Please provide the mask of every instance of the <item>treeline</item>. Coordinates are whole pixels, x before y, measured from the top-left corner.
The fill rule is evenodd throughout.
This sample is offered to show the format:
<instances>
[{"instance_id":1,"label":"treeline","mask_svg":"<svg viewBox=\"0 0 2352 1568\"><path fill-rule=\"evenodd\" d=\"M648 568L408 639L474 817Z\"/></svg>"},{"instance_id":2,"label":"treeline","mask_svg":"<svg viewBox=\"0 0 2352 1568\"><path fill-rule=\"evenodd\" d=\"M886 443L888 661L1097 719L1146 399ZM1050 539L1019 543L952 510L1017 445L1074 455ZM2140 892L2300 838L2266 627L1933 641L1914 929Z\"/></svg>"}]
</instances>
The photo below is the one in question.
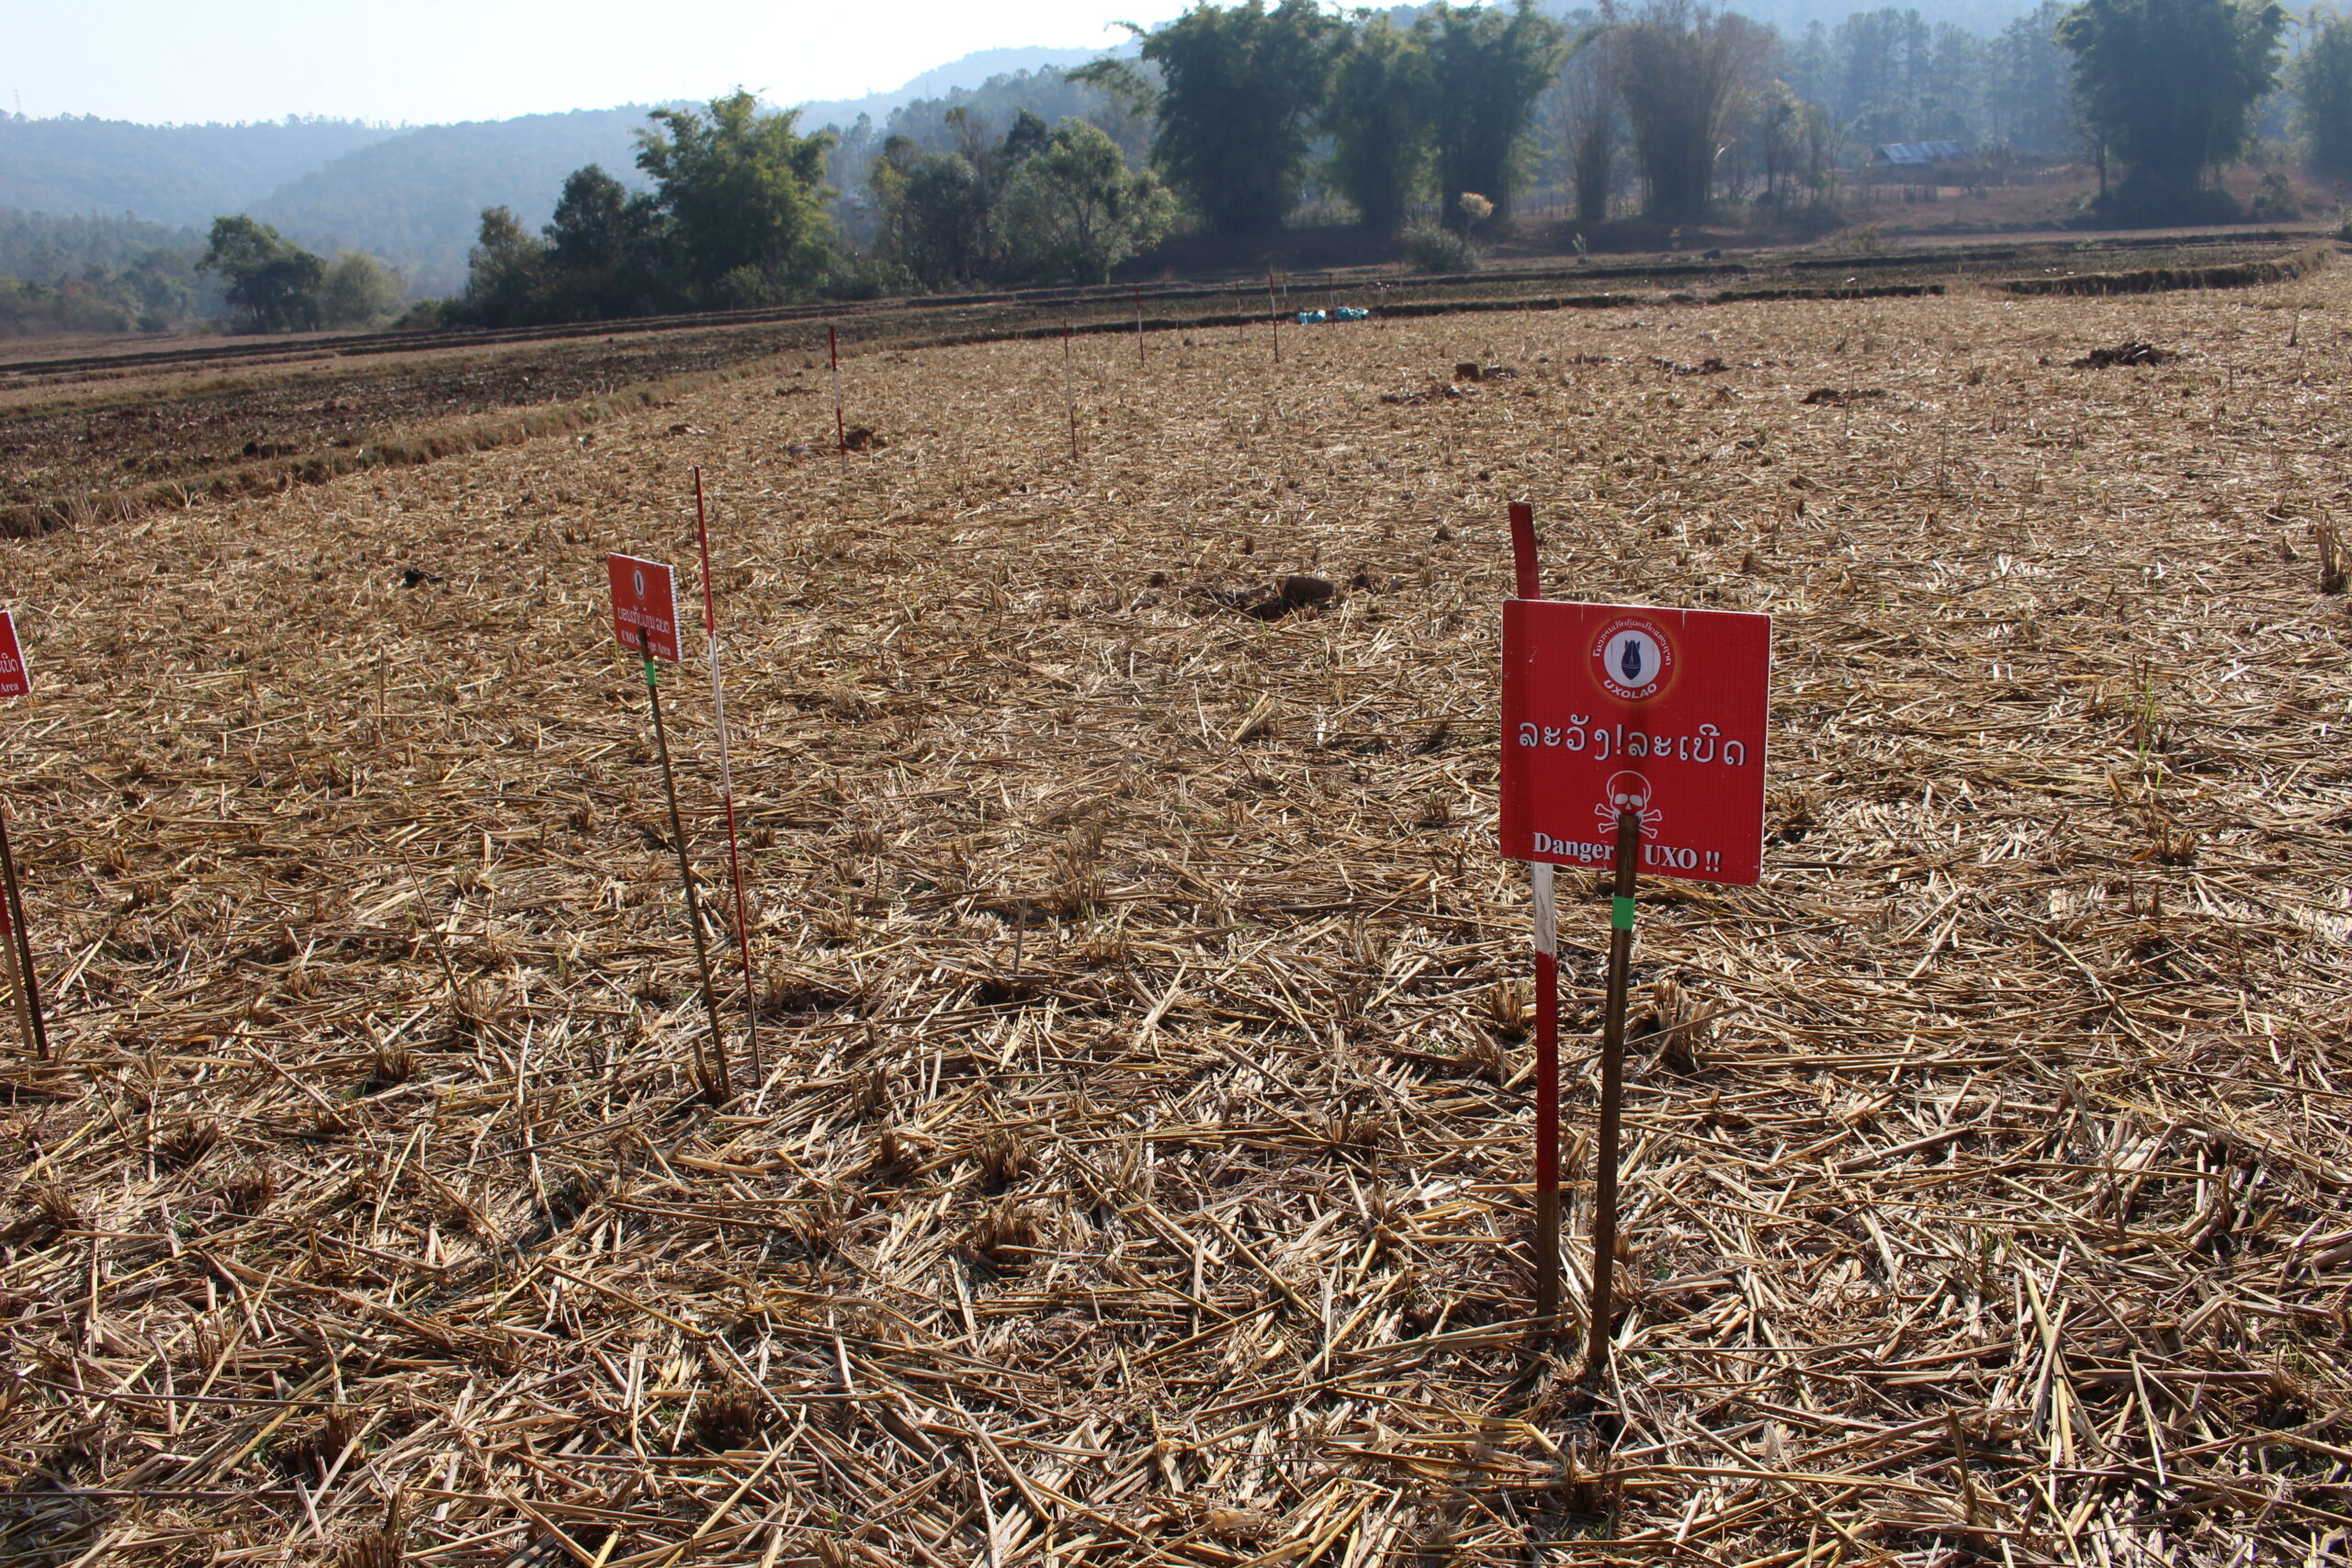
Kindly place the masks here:
<instances>
[{"instance_id":1,"label":"treeline","mask_svg":"<svg viewBox=\"0 0 2352 1568\"><path fill-rule=\"evenodd\" d=\"M758 306L802 299L1027 282L1094 281L1182 223L1216 237L1260 237L1312 210L1407 243L1426 265L1472 265L1479 234L1506 223L1539 185L1572 204L1579 231L1634 216L1659 229L1719 220L1770 226L1799 211L1832 222L1845 186L1882 142L1951 142L1980 171L2004 153L2097 162L2104 218L2174 221L2224 214L2216 175L2255 145L2260 110L2291 80L2301 133L2314 166L2352 178L2352 23L2314 12L2304 51L2287 62L2284 11L2265 0L2051 0L1989 38L1883 7L1790 39L1736 12L1673 0L1549 15L1532 2L1335 16L1308 0L1198 6L1141 37L1136 55L989 85L991 93L899 109L888 130L802 130L794 113L764 112L743 92L697 109L659 109L637 138L638 191L594 164L569 177L553 220L534 234L503 207L484 213L466 289L431 319L498 324Z\"/></svg>"},{"instance_id":2,"label":"treeline","mask_svg":"<svg viewBox=\"0 0 2352 1568\"><path fill-rule=\"evenodd\" d=\"M0 210L0 337L165 332L213 322L244 332L272 332L379 326L390 320L406 292L401 276L370 254L345 252L330 261L290 243L275 229L243 216L216 218L203 243L194 232L127 217L72 217Z\"/></svg>"},{"instance_id":3,"label":"treeline","mask_svg":"<svg viewBox=\"0 0 2352 1568\"><path fill-rule=\"evenodd\" d=\"M218 310L220 297L195 269L198 238L191 231L127 217L57 217L43 213L0 209L0 336L17 337L166 330Z\"/></svg>"}]
</instances>

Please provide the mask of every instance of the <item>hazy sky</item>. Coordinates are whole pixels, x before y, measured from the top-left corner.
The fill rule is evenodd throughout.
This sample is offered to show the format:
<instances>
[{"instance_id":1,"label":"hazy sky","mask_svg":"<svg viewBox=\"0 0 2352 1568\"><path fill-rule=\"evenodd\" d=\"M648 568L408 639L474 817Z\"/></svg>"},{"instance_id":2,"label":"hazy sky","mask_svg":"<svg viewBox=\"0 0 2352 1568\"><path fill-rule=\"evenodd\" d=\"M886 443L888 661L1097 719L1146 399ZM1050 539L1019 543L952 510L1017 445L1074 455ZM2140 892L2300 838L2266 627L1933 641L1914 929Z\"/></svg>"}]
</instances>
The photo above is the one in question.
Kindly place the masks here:
<instances>
[{"instance_id":1,"label":"hazy sky","mask_svg":"<svg viewBox=\"0 0 2352 1568\"><path fill-rule=\"evenodd\" d=\"M895 87L921 72L985 47L1096 47L1125 39L1108 24L1125 19L1148 26L1182 12L1183 0L885 0L873 4L786 0L695 0L691 5L612 0L401 0L379 6L325 5L304 0L0 0L0 106L39 118L71 113L149 122L274 119L290 113L419 124L711 96L741 84L779 103L857 96Z\"/></svg>"}]
</instances>

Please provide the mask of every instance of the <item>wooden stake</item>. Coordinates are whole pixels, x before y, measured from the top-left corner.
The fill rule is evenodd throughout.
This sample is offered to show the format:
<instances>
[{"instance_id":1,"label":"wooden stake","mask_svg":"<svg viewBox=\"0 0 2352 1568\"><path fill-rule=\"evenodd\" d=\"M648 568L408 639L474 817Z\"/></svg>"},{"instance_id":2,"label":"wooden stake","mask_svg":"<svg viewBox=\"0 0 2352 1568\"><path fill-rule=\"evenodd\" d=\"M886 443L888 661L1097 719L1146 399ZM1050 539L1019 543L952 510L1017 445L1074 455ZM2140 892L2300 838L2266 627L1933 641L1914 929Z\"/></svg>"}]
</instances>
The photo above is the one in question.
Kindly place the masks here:
<instances>
[{"instance_id":1,"label":"wooden stake","mask_svg":"<svg viewBox=\"0 0 2352 1568\"><path fill-rule=\"evenodd\" d=\"M1075 415L1074 385L1072 379L1073 332L1071 324L1065 322L1065 388L1070 445L1072 457L1075 462L1080 455L1078 430Z\"/></svg>"},{"instance_id":2,"label":"wooden stake","mask_svg":"<svg viewBox=\"0 0 2352 1568\"><path fill-rule=\"evenodd\" d=\"M0 807L0 897L5 897L6 908L0 910L0 926L8 927L20 1023L28 1048L39 1061L51 1059L21 890L6 832L6 811Z\"/></svg>"},{"instance_id":3,"label":"wooden stake","mask_svg":"<svg viewBox=\"0 0 2352 1568\"><path fill-rule=\"evenodd\" d=\"M1611 1343L1610 1325L1612 1314L1612 1276L1617 1234L1617 1188L1624 1042L1641 821L1635 812L1621 811L1617 820L1611 940L1601 1052L1600 1103L1597 1144L1589 1342L1583 1381L1595 1383L1605 1372Z\"/></svg>"},{"instance_id":4,"label":"wooden stake","mask_svg":"<svg viewBox=\"0 0 2352 1568\"><path fill-rule=\"evenodd\" d=\"M1139 285L1134 290L1136 328L1136 336L1139 367L1145 364L1145 334Z\"/></svg>"},{"instance_id":5,"label":"wooden stake","mask_svg":"<svg viewBox=\"0 0 2352 1568\"><path fill-rule=\"evenodd\" d=\"M720 667L720 647L716 623L715 603L701 469L698 465L694 469L703 595L719 763L721 796L727 828L731 876L737 917L736 927L746 995L747 1043L755 1084L764 1083L764 1069L756 1032L757 998L756 981L749 942L747 905L741 863Z\"/></svg>"},{"instance_id":6,"label":"wooden stake","mask_svg":"<svg viewBox=\"0 0 2352 1568\"><path fill-rule=\"evenodd\" d=\"M1550 863L1530 863L1535 957L1535 1006L1537 1013L1534 1225L1534 1343L1540 1348L1555 1341L1560 1334L1560 1258L1559 1085L1557 1039L1556 925L1554 868ZM1524 600L1544 598L1531 504L1512 502L1508 511L1514 562L1516 596Z\"/></svg>"},{"instance_id":7,"label":"wooden stake","mask_svg":"<svg viewBox=\"0 0 2352 1568\"><path fill-rule=\"evenodd\" d=\"M846 446L845 424L839 371L837 327L829 323L829 350L831 370L831 382L836 409L837 434L837 453L842 477L846 478Z\"/></svg>"},{"instance_id":8,"label":"wooden stake","mask_svg":"<svg viewBox=\"0 0 2352 1568\"><path fill-rule=\"evenodd\" d=\"M1281 364L1279 344L1280 311L1279 301L1276 297L1273 273L1270 267L1267 279L1270 303L1270 318L1272 329L1273 363L1277 366Z\"/></svg>"},{"instance_id":9,"label":"wooden stake","mask_svg":"<svg viewBox=\"0 0 2352 1568\"><path fill-rule=\"evenodd\" d=\"M723 1104L732 1097L721 1029L715 998L715 991L695 883L676 796L673 769L658 700L658 680L652 653L648 647L641 653L671 823L677 851L689 923L694 941L710 1027L714 1070L711 1082L705 1087L715 1093L718 1103Z\"/></svg>"}]
</instances>

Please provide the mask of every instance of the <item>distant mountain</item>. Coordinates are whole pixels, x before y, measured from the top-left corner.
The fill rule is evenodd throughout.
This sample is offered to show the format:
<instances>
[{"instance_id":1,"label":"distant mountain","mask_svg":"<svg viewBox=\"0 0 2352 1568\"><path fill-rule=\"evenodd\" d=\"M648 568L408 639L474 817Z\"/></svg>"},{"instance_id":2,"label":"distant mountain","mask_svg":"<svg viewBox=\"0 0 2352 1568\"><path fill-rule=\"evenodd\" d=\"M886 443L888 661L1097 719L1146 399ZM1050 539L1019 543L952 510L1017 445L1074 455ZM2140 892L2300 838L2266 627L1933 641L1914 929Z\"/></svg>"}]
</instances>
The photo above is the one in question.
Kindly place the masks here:
<instances>
[{"instance_id":1,"label":"distant mountain","mask_svg":"<svg viewBox=\"0 0 2352 1568\"><path fill-rule=\"evenodd\" d=\"M146 126L87 117L37 119L0 113L0 207L57 214L124 213L167 225L207 226L214 215L240 210L290 178L357 149L399 134L393 128L340 120L300 119L245 125Z\"/></svg>"},{"instance_id":2,"label":"distant mountain","mask_svg":"<svg viewBox=\"0 0 2352 1568\"><path fill-rule=\"evenodd\" d=\"M577 168L594 163L627 183L637 186L634 131L647 125L648 105L408 130L335 158L324 166L288 180L246 209L298 243L324 254L345 249L369 251L401 270L413 291L420 295L450 293L464 284L468 255L485 208L508 205L533 230L549 220L564 177Z\"/></svg>"},{"instance_id":3,"label":"distant mountain","mask_svg":"<svg viewBox=\"0 0 2352 1568\"><path fill-rule=\"evenodd\" d=\"M853 99L811 101L801 104L800 128L805 131L831 125L848 129L864 114L879 125L891 111L918 99L942 97L958 89L976 90L993 78L1016 73L1080 66L1109 51L1091 49L999 48L977 51L916 76L896 89Z\"/></svg>"}]
</instances>

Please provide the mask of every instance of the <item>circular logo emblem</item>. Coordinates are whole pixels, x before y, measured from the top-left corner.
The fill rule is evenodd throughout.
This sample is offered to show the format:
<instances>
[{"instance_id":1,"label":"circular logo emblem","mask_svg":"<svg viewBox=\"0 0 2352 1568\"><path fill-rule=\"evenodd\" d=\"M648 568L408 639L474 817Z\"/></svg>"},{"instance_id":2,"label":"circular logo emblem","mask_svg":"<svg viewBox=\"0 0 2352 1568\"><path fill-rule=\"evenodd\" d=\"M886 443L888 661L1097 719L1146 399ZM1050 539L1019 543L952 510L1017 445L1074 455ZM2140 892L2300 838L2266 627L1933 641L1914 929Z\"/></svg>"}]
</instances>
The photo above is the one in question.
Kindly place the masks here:
<instances>
[{"instance_id":1,"label":"circular logo emblem","mask_svg":"<svg viewBox=\"0 0 2352 1568\"><path fill-rule=\"evenodd\" d=\"M1609 624L1595 640L1591 651L1595 674L1601 687L1611 695L1624 701L1640 701L1657 695L1673 671L1675 658L1672 643L1660 625L1647 616L1622 616Z\"/></svg>"},{"instance_id":2,"label":"circular logo emblem","mask_svg":"<svg viewBox=\"0 0 2352 1568\"><path fill-rule=\"evenodd\" d=\"M641 602L646 595L646 585L643 569L633 569L633 581L635 596Z\"/></svg>"}]
</instances>

